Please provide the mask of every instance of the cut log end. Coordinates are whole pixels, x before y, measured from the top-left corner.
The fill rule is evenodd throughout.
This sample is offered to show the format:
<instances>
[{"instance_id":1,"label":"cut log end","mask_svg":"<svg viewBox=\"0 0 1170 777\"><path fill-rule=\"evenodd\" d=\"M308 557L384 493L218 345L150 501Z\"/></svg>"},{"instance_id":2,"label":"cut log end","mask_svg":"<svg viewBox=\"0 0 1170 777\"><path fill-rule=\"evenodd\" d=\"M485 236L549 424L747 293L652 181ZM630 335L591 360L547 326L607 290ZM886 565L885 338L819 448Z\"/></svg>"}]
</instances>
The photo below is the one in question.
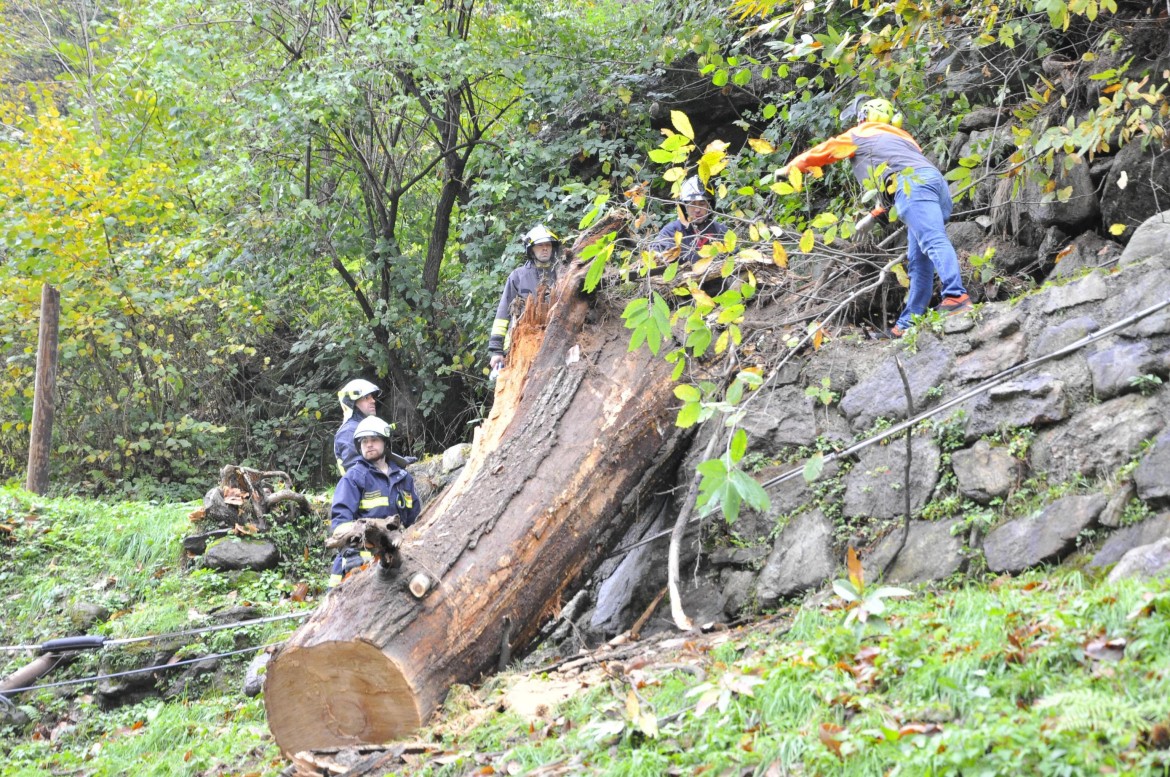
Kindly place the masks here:
<instances>
[{"instance_id":1,"label":"cut log end","mask_svg":"<svg viewBox=\"0 0 1170 777\"><path fill-rule=\"evenodd\" d=\"M420 599L431 589L431 581L429 577L423 573L418 573L411 578L409 585L409 590L416 598Z\"/></svg>"},{"instance_id":2,"label":"cut log end","mask_svg":"<svg viewBox=\"0 0 1170 777\"><path fill-rule=\"evenodd\" d=\"M273 659L267 670L265 689L267 698L296 698L297 705L268 705L268 722L278 746L287 754L313 749L350 746L366 743L385 743L404 737L422 725L417 696L398 665L375 646L364 642L329 642L313 646L284 650Z\"/></svg>"}]
</instances>

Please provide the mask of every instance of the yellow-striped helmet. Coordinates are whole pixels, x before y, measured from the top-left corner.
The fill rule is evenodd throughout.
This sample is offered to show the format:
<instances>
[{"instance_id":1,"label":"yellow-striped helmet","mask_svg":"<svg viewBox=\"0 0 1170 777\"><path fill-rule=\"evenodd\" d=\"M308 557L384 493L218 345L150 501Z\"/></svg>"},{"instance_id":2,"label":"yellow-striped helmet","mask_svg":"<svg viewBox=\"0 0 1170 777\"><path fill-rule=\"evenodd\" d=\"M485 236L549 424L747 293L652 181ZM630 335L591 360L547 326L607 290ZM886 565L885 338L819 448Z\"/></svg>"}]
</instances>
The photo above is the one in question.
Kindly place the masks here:
<instances>
[{"instance_id":1,"label":"yellow-striped helmet","mask_svg":"<svg viewBox=\"0 0 1170 777\"><path fill-rule=\"evenodd\" d=\"M364 379L356 379L350 381L338 391L338 397L342 404L348 407L352 408L357 401L363 397L372 394L376 397L381 393L380 389L374 384Z\"/></svg>"}]
</instances>

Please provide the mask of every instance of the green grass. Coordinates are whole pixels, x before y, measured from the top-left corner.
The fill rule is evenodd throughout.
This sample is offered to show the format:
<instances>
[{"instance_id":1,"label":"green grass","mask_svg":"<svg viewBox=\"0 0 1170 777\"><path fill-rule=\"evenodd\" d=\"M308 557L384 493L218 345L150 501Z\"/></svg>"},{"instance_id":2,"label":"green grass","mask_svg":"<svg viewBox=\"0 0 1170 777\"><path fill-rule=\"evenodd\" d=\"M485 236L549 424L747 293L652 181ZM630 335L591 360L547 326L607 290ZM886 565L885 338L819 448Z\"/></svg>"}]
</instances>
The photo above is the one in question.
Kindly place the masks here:
<instances>
[{"instance_id":1,"label":"green grass","mask_svg":"<svg viewBox=\"0 0 1170 777\"><path fill-rule=\"evenodd\" d=\"M319 589L327 572L322 552L303 554L307 542L320 546L318 518L304 518L273 533L288 560L278 570L224 574L183 566L180 539L199 530L187 518L195 504L103 503L90 500L41 498L18 489L1 489L0 498L0 560L0 644L38 644L46 640L79 633L69 614L76 603L97 604L111 615L87 632L117 638L162 634L207 625L210 612L227 607L251 603L262 616L294 612L307 606L288 601L293 585L300 579ZM165 702L157 698L107 711L99 708L93 682L22 694L13 699L31 720L23 729L0 727L0 776L72 774L82 775L277 774L285 765L268 735L262 699L248 699L241 694L242 678L250 653L223 659L221 675L195 680L184 697ZM80 654L73 663L41 678L39 684L86 678L105 672L138 667L153 656L156 644L145 643ZM277 641L295 627L294 620L192 636L177 658L194 657ZM0 678L31 660L30 653L0 653ZM158 687L165 688L176 673L163 673Z\"/></svg>"},{"instance_id":2,"label":"green grass","mask_svg":"<svg viewBox=\"0 0 1170 777\"><path fill-rule=\"evenodd\" d=\"M1167 767L1170 751L1143 748L1142 743L1154 725L1170 723L1170 683L1166 658L1170 634L1170 583L1110 585L1072 572L929 592L892 603L888 634L860 634L844 626L842 609L801 609L786 633L745 630L702 657L706 686L732 688L722 709L717 705L697 714L698 679L688 672L672 672L638 688L640 710L652 709L660 723L658 733L649 736L629 712L627 699L636 682L629 677L612 678L584 699L565 702L554 716L553 735L510 714L452 737L450 720L434 735L452 753L470 744L497 765L518 764L524 769L580 758L580 773L613 775L766 773L776 763L780 774L855 775L1150 774ZM1122 660L1096 659L1086 647L1099 637L1127 640ZM419 774L464 774L471 760L418 769Z\"/></svg>"},{"instance_id":3,"label":"green grass","mask_svg":"<svg viewBox=\"0 0 1170 777\"><path fill-rule=\"evenodd\" d=\"M521 773L556 764L567 773L605 775L721 774L894 775L1137 775L1166 773L1170 752L1150 744L1170 721L1170 581L1110 583L1082 571L1058 570L990 581L969 581L884 601L887 631L847 624L843 599L797 608L791 619L694 640L685 648L641 666L613 664L543 720L496 709L511 677L495 677L480 691L459 691L439 717L439 725L417 735L440 750L395 774ZM6 606L0 633L5 644L34 642L68 633L67 607L75 601L99 602L114 614L99 631L119 638L184 629L215 608L250 602L267 614L294 611L287 594L296 579L319 585L325 574L325 559L301 553L320 531L313 520L282 530L291 562L274 572L226 575L181 567L177 553L190 507L42 499L17 491L0 491L0 522L14 528L0 547L0 594ZM32 720L26 728L0 731L0 775L276 775L285 765L268 736L261 700L245 699L238 689L246 655L227 662L227 675L197 683L179 701L150 700L109 711L99 710L91 685L44 691L17 699ZM278 639L293 627L284 623L200 636L182 654L195 656ZM91 676L99 670L98 654L90 653L44 681ZM106 652L106 667L137 661L134 651ZM28 658L3 654L4 675ZM1110 656L1099 647L1106 639L1124 647Z\"/></svg>"}]
</instances>

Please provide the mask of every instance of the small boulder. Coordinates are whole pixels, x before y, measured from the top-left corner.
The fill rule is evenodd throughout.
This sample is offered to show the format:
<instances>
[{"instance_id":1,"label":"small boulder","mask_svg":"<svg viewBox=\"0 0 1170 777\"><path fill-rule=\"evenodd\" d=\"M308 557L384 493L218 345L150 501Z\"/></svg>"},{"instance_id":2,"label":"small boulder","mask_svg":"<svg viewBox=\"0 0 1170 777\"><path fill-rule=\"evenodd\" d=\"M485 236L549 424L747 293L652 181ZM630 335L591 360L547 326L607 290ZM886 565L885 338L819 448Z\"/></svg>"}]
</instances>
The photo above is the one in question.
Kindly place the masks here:
<instances>
[{"instance_id":1,"label":"small boulder","mask_svg":"<svg viewBox=\"0 0 1170 777\"><path fill-rule=\"evenodd\" d=\"M1031 516L1008 522L991 531L984 540L983 548L988 567L993 572L1014 574L1042 563L1058 561L1075 547L1076 539L1081 532L1094 525L1107 500L1102 494L1066 496L1055 501Z\"/></svg>"},{"instance_id":2,"label":"small boulder","mask_svg":"<svg viewBox=\"0 0 1170 777\"><path fill-rule=\"evenodd\" d=\"M1080 280L1061 286L1052 287L1047 292L1041 308L1044 313L1052 313L1087 303L1096 302L1106 299L1109 295L1109 291L1104 274L1100 271L1089 274Z\"/></svg>"},{"instance_id":3,"label":"small boulder","mask_svg":"<svg viewBox=\"0 0 1170 777\"><path fill-rule=\"evenodd\" d=\"M1108 581L1113 582L1132 577L1139 577L1145 579L1152 579L1170 574L1170 538L1163 538L1155 543L1135 548L1125 554L1108 576Z\"/></svg>"},{"instance_id":4,"label":"small boulder","mask_svg":"<svg viewBox=\"0 0 1170 777\"><path fill-rule=\"evenodd\" d=\"M1129 503L1137 497L1137 492L1132 480L1126 480L1117 486L1113 493L1109 495L1109 501L1098 519L1101 526L1112 529L1119 528L1122 524L1123 517Z\"/></svg>"},{"instance_id":5,"label":"small boulder","mask_svg":"<svg viewBox=\"0 0 1170 777\"><path fill-rule=\"evenodd\" d=\"M229 540L219 542L210 547L202 558L203 566L220 571L251 570L260 571L275 568L279 561L279 552L273 543L267 541Z\"/></svg>"},{"instance_id":6,"label":"small boulder","mask_svg":"<svg viewBox=\"0 0 1170 777\"><path fill-rule=\"evenodd\" d=\"M1133 475L1137 496L1154 507L1170 506L1170 431L1160 435L1152 448L1143 457Z\"/></svg>"},{"instance_id":7,"label":"small boulder","mask_svg":"<svg viewBox=\"0 0 1170 777\"><path fill-rule=\"evenodd\" d=\"M1156 398L1130 394L1085 409L1060 426L1040 433L1032 447L1030 458L1035 469L1048 471L1061 481L1077 474L1106 476L1130 459L1143 441L1158 434L1166 426Z\"/></svg>"},{"instance_id":8,"label":"small boulder","mask_svg":"<svg viewBox=\"0 0 1170 777\"><path fill-rule=\"evenodd\" d=\"M442 453L440 472L445 475L463 467L466 463L471 447L469 444L458 444L447 449Z\"/></svg>"},{"instance_id":9,"label":"small boulder","mask_svg":"<svg viewBox=\"0 0 1170 777\"><path fill-rule=\"evenodd\" d=\"M257 695L263 690L266 668L272 656L268 651L262 651L253 658L247 669L243 687L244 694L249 697L253 697Z\"/></svg>"},{"instance_id":10,"label":"small boulder","mask_svg":"<svg viewBox=\"0 0 1170 777\"><path fill-rule=\"evenodd\" d=\"M825 582L837 570L838 560L833 550L833 523L819 510L811 510L798 516L789 523L776 539L773 549L757 580L757 598L764 607L775 606L780 599L802 593Z\"/></svg>"},{"instance_id":11,"label":"small boulder","mask_svg":"<svg viewBox=\"0 0 1170 777\"><path fill-rule=\"evenodd\" d=\"M965 440L971 442L1000 429L1051 425L1065 419L1069 412L1064 382L1049 374L1038 374L1001 384L969 400L964 406L967 416L965 431Z\"/></svg>"},{"instance_id":12,"label":"small boulder","mask_svg":"<svg viewBox=\"0 0 1170 777\"><path fill-rule=\"evenodd\" d=\"M1144 375L1156 373L1166 373L1166 356L1151 351L1149 341L1124 341L1109 344L1087 357L1087 362L1091 373L1094 393L1100 399L1107 399L1135 390L1130 379Z\"/></svg>"},{"instance_id":13,"label":"small boulder","mask_svg":"<svg viewBox=\"0 0 1170 777\"><path fill-rule=\"evenodd\" d=\"M848 516L883 519L905 515L906 461L906 447L904 438L897 438L884 445L872 445L860 453L858 462L845 477L844 513ZM912 514L920 512L932 495L939 478L941 452L935 440L915 435L912 439L909 479L910 506Z\"/></svg>"},{"instance_id":14,"label":"small boulder","mask_svg":"<svg viewBox=\"0 0 1170 777\"><path fill-rule=\"evenodd\" d=\"M1117 563L1128 552L1134 548L1150 544L1170 535L1170 514L1163 514L1114 531L1095 554L1089 565L1093 569Z\"/></svg>"},{"instance_id":15,"label":"small boulder","mask_svg":"<svg viewBox=\"0 0 1170 777\"><path fill-rule=\"evenodd\" d=\"M891 358L881 362L874 371L846 392L840 404L841 411L845 414L854 430L863 430L871 426L878 418L898 419L907 418L906 402L895 361ZM927 392L941 383L950 371L952 357L938 338L921 333L918 339L918 351L913 354L902 353L902 358L909 382L915 410L922 410L929 402Z\"/></svg>"},{"instance_id":16,"label":"small boulder","mask_svg":"<svg viewBox=\"0 0 1170 777\"><path fill-rule=\"evenodd\" d=\"M80 633L84 633L91 629L94 625L106 621L111 614L107 607L91 602L75 602L69 608L68 615L71 625Z\"/></svg>"},{"instance_id":17,"label":"small boulder","mask_svg":"<svg viewBox=\"0 0 1170 777\"><path fill-rule=\"evenodd\" d=\"M960 494L981 504L986 504L995 498L1006 496L1017 483L1021 474L1022 463L1002 447L993 447L985 440L979 440L969 449L954 451L951 456L952 466L958 482Z\"/></svg>"},{"instance_id":18,"label":"small boulder","mask_svg":"<svg viewBox=\"0 0 1170 777\"><path fill-rule=\"evenodd\" d=\"M951 533L960 520L955 519L944 521L912 521L907 532L906 540L891 569L887 581L903 583L919 583L945 579L960 570L964 562L964 538ZM863 561L867 579L874 579L885 567L901 539L903 528L898 526L884 537L872 553L867 556Z\"/></svg>"}]
</instances>

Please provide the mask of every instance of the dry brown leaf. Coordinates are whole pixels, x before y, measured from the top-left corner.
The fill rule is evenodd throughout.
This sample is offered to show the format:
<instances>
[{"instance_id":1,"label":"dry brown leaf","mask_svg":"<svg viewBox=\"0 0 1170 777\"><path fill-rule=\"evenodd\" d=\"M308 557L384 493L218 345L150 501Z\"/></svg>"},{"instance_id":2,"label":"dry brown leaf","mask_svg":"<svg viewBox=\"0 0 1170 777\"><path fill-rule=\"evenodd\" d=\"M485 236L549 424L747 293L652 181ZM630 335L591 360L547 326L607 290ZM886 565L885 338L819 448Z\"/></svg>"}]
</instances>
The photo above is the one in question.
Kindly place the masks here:
<instances>
[{"instance_id":1,"label":"dry brown leaf","mask_svg":"<svg viewBox=\"0 0 1170 777\"><path fill-rule=\"evenodd\" d=\"M864 586L864 577L861 563L854 548L850 546L847 551L847 564L849 579L857 591L862 591Z\"/></svg>"},{"instance_id":2,"label":"dry brown leaf","mask_svg":"<svg viewBox=\"0 0 1170 777\"><path fill-rule=\"evenodd\" d=\"M840 759L843 760L843 756L841 752L842 742L835 736L844 730L842 727L835 724L826 722L819 725L818 736L822 744L823 744Z\"/></svg>"},{"instance_id":3,"label":"dry brown leaf","mask_svg":"<svg viewBox=\"0 0 1170 777\"><path fill-rule=\"evenodd\" d=\"M1117 638L1110 640L1103 638L1098 638L1090 641L1084 646L1085 655L1097 661L1118 661L1123 658L1127 642L1126 638Z\"/></svg>"}]
</instances>

